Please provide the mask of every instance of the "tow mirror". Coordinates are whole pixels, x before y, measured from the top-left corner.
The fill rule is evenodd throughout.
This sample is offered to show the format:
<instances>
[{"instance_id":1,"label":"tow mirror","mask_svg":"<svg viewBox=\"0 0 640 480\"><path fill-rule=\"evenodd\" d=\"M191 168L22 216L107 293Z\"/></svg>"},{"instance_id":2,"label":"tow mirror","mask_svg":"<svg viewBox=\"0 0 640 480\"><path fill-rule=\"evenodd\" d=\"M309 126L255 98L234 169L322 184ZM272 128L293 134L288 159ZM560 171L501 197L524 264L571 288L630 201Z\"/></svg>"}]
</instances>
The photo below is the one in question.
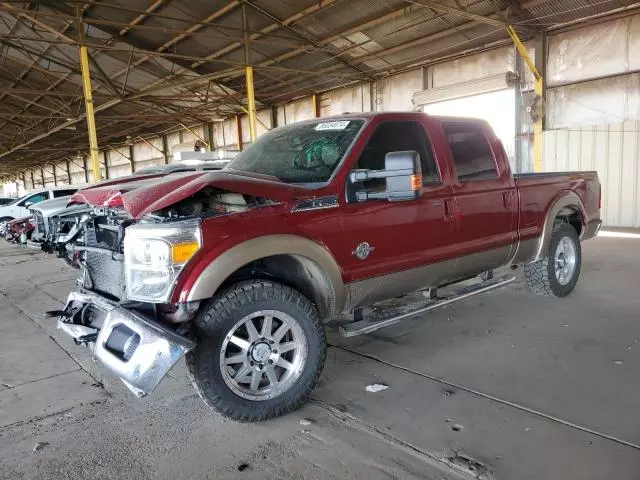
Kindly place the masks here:
<instances>
[{"instance_id":1,"label":"tow mirror","mask_svg":"<svg viewBox=\"0 0 640 480\"><path fill-rule=\"evenodd\" d=\"M350 173L350 180L352 184L356 184L382 178L386 184L384 189L365 190L357 191L355 195L358 202L376 199L378 200L399 201L411 200L421 197L422 177L420 155L415 151L388 152L385 157L385 170L355 170Z\"/></svg>"}]
</instances>

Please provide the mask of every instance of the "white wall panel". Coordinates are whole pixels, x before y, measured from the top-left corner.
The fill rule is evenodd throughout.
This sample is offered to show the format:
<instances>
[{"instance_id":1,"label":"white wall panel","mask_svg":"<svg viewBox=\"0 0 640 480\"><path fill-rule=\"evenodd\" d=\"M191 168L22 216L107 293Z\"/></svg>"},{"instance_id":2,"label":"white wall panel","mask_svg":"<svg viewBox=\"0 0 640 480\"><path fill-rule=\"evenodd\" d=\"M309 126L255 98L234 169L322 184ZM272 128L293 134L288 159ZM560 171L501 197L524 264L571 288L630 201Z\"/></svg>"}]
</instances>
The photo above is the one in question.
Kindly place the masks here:
<instances>
[{"instance_id":1,"label":"white wall panel","mask_svg":"<svg viewBox=\"0 0 640 480\"><path fill-rule=\"evenodd\" d=\"M604 224L608 226L640 228L640 120L621 123L592 126L568 130L550 130L543 133L543 159L545 171L575 171L594 170L598 172L602 188L602 196L603 204L602 213Z\"/></svg>"},{"instance_id":2,"label":"white wall panel","mask_svg":"<svg viewBox=\"0 0 640 480\"><path fill-rule=\"evenodd\" d=\"M376 82L376 111L413 111L414 107L412 99L414 93L423 89L423 69L417 69L382 79Z\"/></svg>"},{"instance_id":3,"label":"white wall panel","mask_svg":"<svg viewBox=\"0 0 640 480\"><path fill-rule=\"evenodd\" d=\"M295 101L285 105L285 116L286 124L289 124L314 118L315 116L313 101L312 97L307 97Z\"/></svg>"},{"instance_id":4,"label":"white wall panel","mask_svg":"<svg viewBox=\"0 0 640 480\"><path fill-rule=\"evenodd\" d=\"M346 112L369 112L371 109L370 84L364 83L355 86L323 93L319 96L320 108L320 116L324 117L334 115L339 115Z\"/></svg>"},{"instance_id":5,"label":"white wall panel","mask_svg":"<svg viewBox=\"0 0 640 480\"><path fill-rule=\"evenodd\" d=\"M636 73L591 81L549 89L547 93L547 126L551 129L564 128L605 123L615 123L630 119L640 118L640 74Z\"/></svg>"},{"instance_id":6,"label":"white wall panel","mask_svg":"<svg viewBox=\"0 0 640 480\"><path fill-rule=\"evenodd\" d=\"M271 111L270 109L265 109L256 112L257 120L256 130L258 138L272 128L272 124Z\"/></svg>"},{"instance_id":7,"label":"white wall panel","mask_svg":"<svg viewBox=\"0 0 640 480\"><path fill-rule=\"evenodd\" d=\"M505 47L449 61L434 65L430 68L432 72L433 88L439 88L448 85L456 84L499 75L505 75L508 70L514 71L514 50L510 47Z\"/></svg>"},{"instance_id":8,"label":"white wall panel","mask_svg":"<svg viewBox=\"0 0 640 480\"><path fill-rule=\"evenodd\" d=\"M631 19L624 18L600 24L587 27L550 37L549 42L547 80L549 86L569 83L588 79L629 72L630 58L637 57L637 53L629 51L629 35Z\"/></svg>"}]
</instances>

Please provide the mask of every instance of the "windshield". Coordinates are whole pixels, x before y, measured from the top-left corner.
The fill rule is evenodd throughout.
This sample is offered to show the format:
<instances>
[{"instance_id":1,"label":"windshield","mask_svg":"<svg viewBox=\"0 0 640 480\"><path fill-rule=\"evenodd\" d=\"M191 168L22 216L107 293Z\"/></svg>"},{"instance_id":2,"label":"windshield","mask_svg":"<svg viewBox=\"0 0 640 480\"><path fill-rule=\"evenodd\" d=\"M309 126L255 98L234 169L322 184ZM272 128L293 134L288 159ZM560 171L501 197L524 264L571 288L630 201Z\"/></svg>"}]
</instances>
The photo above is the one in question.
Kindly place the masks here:
<instances>
[{"instance_id":1,"label":"windshield","mask_svg":"<svg viewBox=\"0 0 640 480\"><path fill-rule=\"evenodd\" d=\"M285 183L316 183L328 181L364 124L364 120L338 120L340 121L308 122L274 129L266 133L247 149L234 158L226 168L272 176Z\"/></svg>"},{"instance_id":2,"label":"windshield","mask_svg":"<svg viewBox=\"0 0 640 480\"><path fill-rule=\"evenodd\" d=\"M18 203L27 197L29 195L25 195L16 199L7 205L14 205Z\"/></svg>"}]
</instances>

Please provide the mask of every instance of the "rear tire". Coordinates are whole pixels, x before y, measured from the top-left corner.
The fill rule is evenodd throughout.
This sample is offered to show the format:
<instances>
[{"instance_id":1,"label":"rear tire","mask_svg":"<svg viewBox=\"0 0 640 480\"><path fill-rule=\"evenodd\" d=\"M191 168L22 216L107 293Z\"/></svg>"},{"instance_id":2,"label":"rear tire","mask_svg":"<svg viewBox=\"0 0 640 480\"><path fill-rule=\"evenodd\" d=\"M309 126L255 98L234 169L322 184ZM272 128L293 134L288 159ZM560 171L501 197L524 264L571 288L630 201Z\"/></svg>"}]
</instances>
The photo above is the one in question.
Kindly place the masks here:
<instances>
[{"instance_id":1,"label":"rear tire","mask_svg":"<svg viewBox=\"0 0 640 480\"><path fill-rule=\"evenodd\" d=\"M322 372L326 355L326 340L324 327L313 304L299 292L287 286L270 281L257 280L237 284L218 294L202 306L193 323L199 344L186 355L187 367L194 386L205 403L211 408L226 417L241 422L254 422L280 416L300 407L306 400Z\"/></svg>"},{"instance_id":2,"label":"rear tire","mask_svg":"<svg viewBox=\"0 0 640 480\"><path fill-rule=\"evenodd\" d=\"M549 296L564 297L570 293L575 287L579 278L581 267L581 246L577 232L571 225L565 223L557 225L552 234L548 252L545 259L530 263L524 266L525 279L530 290L536 294Z\"/></svg>"}]
</instances>

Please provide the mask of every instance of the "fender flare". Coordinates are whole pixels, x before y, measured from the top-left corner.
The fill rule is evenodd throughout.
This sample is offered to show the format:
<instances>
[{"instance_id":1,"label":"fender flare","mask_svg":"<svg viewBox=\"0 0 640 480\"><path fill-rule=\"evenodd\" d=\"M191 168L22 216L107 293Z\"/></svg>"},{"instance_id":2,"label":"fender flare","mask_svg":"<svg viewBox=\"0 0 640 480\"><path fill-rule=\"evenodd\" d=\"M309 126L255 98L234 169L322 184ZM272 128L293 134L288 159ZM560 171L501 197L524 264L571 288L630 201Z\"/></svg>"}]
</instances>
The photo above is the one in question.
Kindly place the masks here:
<instances>
[{"instance_id":1,"label":"fender flare","mask_svg":"<svg viewBox=\"0 0 640 480\"><path fill-rule=\"evenodd\" d=\"M247 240L225 251L206 266L194 283L187 296L187 301L195 301L211 298L225 281L237 270L253 261L277 255L289 255L301 260L306 270L312 277L312 281L319 288L328 288L328 292L323 292L326 297L328 314L331 316L342 312L347 300L347 295L339 266L330 252L323 246L307 238L295 235L285 234L277 234L257 237Z\"/></svg>"},{"instance_id":2,"label":"fender flare","mask_svg":"<svg viewBox=\"0 0 640 480\"><path fill-rule=\"evenodd\" d=\"M542 233L537 245L532 262L540 260L544 258L550 244L553 231L553 226L555 219L561 212L564 208L571 208L577 210L580 216L583 227L583 231L587 221L587 217L583 202L575 192L571 191L566 191L560 193L552 202L545 216Z\"/></svg>"}]
</instances>

